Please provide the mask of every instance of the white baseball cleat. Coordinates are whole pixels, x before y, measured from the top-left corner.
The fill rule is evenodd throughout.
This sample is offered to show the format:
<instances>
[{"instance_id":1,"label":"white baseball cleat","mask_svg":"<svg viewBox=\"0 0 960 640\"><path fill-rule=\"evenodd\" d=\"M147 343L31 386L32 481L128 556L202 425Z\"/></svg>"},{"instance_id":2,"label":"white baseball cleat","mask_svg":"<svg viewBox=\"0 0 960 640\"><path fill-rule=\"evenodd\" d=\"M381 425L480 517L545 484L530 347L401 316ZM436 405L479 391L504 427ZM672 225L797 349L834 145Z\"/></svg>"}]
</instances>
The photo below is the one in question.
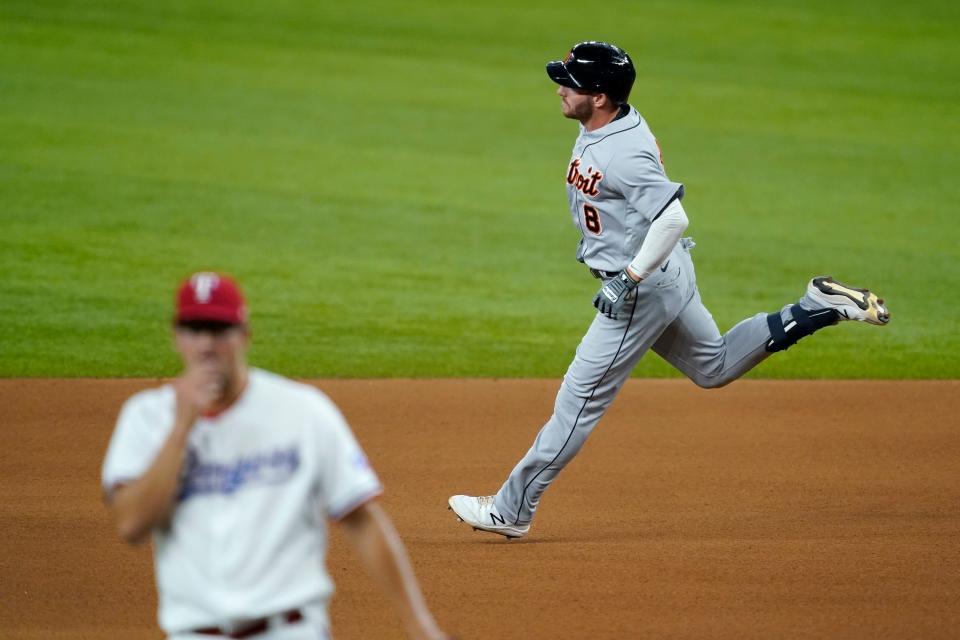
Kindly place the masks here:
<instances>
[{"instance_id":1,"label":"white baseball cleat","mask_svg":"<svg viewBox=\"0 0 960 640\"><path fill-rule=\"evenodd\" d=\"M869 290L847 286L828 276L820 276L812 279L808 285L805 297L820 308L831 308L836 310L842 319L861 321L877 325L886 325L890 319L890 314L883 300Z\"/></svg>"},{"instance_id":2,"label":"white baseball cleat","mask_svg":"<svg viewBox=\"0 0 960 640\"><path fill-rule=\"evenodd\" d=\"M530 525L521 526L508 524L500 514L494 503L494 496L483 496L477 497L461 495L455 495L448 499L449 507L458 517L461 521L478 530L499 534L505 536L509 539L522 537L529 531Z\"/></svg>"}]
</instances>

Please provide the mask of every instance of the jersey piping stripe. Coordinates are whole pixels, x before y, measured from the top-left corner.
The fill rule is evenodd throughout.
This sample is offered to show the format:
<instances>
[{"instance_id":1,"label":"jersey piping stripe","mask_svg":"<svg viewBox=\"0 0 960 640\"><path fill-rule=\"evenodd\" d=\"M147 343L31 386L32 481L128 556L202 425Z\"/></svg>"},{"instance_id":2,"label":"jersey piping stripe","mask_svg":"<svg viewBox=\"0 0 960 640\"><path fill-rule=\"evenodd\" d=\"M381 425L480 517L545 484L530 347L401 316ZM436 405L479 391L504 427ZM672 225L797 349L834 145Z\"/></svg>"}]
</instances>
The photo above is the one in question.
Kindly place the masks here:
<instances>
[{"instance_id":1,"label":"jersey piping stripe","mask_svg":"<svg viewBox=\"0 0 960 640\"><path fill-rule=\"evenodd\" d=\"M660 218L662 214L671 203L678 199L680 192L683 187L679 188L667 201L653 219L652 221L655 221Z\"/></svg>"},{"instance_id":2,"label":"jersey piping stripe","mask_svg":"<svg viewBox=\"0 0 960 640\"><path fill-rule=\"evenodd\" d=\"M540 474L551 466L563 452L570 440L577 427L582 412L590 401L612 367L616 363L633 320L637 304L637 297L635 297L629 320L624 330L623 336L615 354L607 368L592 389L589 396L583 403L576 417L572 427L564 443L558 452L551 461L537 472L525 486L521 498L517 514L513 524L519 526L520 512L522 511L527 491L532 484Z\"/></svg>"},{"instance_id":3,"label":"jersey piping stripe","mask_svg":"<svg viewBox=\"0 0 960 640\"><path fill-rule=\"evenodd\" d=\"M584 154L589 147L598 144L608 138L614 135L625 132L637 127L642 123L642 119L638 119L638 121L636 124L619 131L612 132L604 136L600 139L594 142L589 143L582 149L579 157L582 159Z\"/></svg>"}]
</instances>

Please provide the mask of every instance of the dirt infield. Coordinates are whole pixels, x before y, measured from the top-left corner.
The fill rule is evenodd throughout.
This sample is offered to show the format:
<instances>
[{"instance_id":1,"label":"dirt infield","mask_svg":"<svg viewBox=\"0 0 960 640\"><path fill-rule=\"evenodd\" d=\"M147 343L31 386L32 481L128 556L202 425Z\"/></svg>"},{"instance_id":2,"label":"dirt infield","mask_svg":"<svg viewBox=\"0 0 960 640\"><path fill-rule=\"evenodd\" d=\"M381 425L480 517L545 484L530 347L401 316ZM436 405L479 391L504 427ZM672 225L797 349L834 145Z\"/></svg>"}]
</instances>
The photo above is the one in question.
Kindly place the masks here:
<instances>
[{"instance_id":1,"label":"dirt infield","mask_svg":"<svg viewBox=\"0 0 960 640\"><path fill-rule=\"evenodd\" d=\"M449 380L441 381L317 381L344 410L388 489L383 501L402 533L435 613L459 638L576 639L635 638L956 638L960 622L960 382L740 382L719 391L702 391L683 381L631 381L581 453L547 493L528 539L512 542L466 529L444 506L450 493L493 493L550 412L557 381ZM0 380L0 405L3 409L0 521L0 639L158 639L150 547L127 548L118 541L99 496L99 467L120 403L135 390L158 384L150 380ZM335 533L328 564L339 589L331 612L337 640L402 638L393 615Z\"/></svg>"}]
</instances>

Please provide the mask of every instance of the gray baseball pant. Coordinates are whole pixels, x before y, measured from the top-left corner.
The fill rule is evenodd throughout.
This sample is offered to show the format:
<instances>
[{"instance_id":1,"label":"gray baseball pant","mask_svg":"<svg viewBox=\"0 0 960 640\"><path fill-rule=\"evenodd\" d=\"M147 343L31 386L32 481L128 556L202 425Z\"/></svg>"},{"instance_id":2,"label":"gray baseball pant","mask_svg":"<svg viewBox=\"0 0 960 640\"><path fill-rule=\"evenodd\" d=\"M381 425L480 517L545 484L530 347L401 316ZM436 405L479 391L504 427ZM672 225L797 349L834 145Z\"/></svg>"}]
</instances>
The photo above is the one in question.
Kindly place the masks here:
<instances>
[{"instance_id":1,"label":"gray baseball pant","mask_svg":"<svg viewBox=\"0 0 960 640\"><path fill-rule=\"evenodd\" d=\"M689 251L694 243L686 237L678 243L665 264L636 288L617 320L597 314L577 349L575 357L565 375L555 402L554 413L538 434L532 446L515 467L495 497L495 506L507 521L522 526L530 523L543 492L579 451L643 355L651 348L702 388L720 387L738 378L769 356L765 346L771 338L766 313L760 313L739 323L723 336L701 300ZM789 304L780 313L785 324L792 321Z\"/></svg>"}]
</instances>

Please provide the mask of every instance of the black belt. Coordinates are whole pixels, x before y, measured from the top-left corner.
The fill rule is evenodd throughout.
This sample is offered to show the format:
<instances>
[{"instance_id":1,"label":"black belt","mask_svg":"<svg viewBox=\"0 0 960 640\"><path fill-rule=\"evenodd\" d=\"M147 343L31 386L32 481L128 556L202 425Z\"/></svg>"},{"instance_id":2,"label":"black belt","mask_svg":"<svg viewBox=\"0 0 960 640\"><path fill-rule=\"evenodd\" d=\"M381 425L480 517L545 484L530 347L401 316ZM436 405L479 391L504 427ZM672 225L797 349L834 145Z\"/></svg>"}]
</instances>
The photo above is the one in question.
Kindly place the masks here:
<instances>
[{"instance_id":1,"label":"black belt","mask_svg":"<svg viewBox=\"0 0 960 640\"><path fill-rule=\"evenodd\" d=\"M240 640L245 638L249 638L267 631L269 627L271 616L252 620L245 625L242 630L230 631L225 630L218 627L209 627L192 630L191 633L199 635L203 635L216 636ZM304 618L303 614L300 609L293 609L279 614L280 618L287 624L292 624L298 622Z\"/></svg>"},{"instance_id":2,"label":"black belt","mask_svg":"<svg viewBox=\"0 0 960 640\"><path fill-rule=\"evenodd\" d=\"M599 279L608 279L616 277L620 274L620 271L606 271L590 268L589 270L592 276Z\"/></svg>"},{"instance_id":3,"label":"black belt","mask_svg":"<svg viewBox=\"0 0 960 640\"><path fill-rule=\"evenodd\" d=\"M609 279L617 277L622 271L606 271L590 268L589 269L592 276L599 279ZM660 272L665 272L670 262L669 257L659 268Z\"/></svg>"}]
</instances>

